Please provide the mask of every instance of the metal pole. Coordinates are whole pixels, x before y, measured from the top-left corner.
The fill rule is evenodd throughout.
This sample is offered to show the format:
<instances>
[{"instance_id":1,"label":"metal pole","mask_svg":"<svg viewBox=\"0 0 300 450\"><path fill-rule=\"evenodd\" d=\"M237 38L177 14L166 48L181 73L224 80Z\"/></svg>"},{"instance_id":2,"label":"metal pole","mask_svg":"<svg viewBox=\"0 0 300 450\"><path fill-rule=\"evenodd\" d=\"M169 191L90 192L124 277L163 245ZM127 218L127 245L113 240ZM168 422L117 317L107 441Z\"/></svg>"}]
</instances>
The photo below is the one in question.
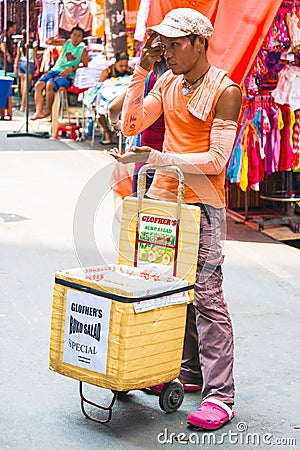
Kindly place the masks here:
<instances>
[{"instance_id":1,"label":"metal pole","mask_svg":"<svg viewBox=\"0 0 300 450\"><path fill-rule=\"evenodd\" d=\"M26 0L26 104L25 115L26 129L26 133L28 133L29 129L29 51L30 37L29 39L30 31L29 19L30 17L30 0Z\"/></svg>"},{"instance_id":2,"label":"metal pole","mask_svg":"<svg viewBox=\"0 0 300 450\"><path fill-rule=\"evenodd\" d=\"M4 68L4 76L6 76L7 65L6 56L6 51L7 33L7 0L4 0L4 19L3 34L4 52Z\"/></svg>"}]
</instances>

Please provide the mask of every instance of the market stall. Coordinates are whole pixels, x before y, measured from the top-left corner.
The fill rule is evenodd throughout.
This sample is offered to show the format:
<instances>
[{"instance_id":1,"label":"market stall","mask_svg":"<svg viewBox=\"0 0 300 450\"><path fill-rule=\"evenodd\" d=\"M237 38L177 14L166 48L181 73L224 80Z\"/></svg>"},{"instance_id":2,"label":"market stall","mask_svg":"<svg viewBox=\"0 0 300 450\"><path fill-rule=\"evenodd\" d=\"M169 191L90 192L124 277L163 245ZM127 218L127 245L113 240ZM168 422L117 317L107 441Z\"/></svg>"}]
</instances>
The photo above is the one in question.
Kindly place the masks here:
<instances>
[{"instance_id":1,"label":"market stall","mask_svg":"<svg viewBox=\"0 0 300 450\"><path fill-rule=\"evenodd\" d=\"M244 194L244 198L249 199L249 192L256 192L256 206L266 206L277 209L281 213L278 217L260 221L259 227L262 231L266 226L283 225L288 225L294 233L299 233L300 218L295 212L300 199L298 174L300 167L299 131L300 125L300 45L299 10L300 2L283 1L279 8L245 79L244 88L245 92L238 136L227 170L227 177L230 182L238 184L239 188ZM254 206L248 201L245 206L245 216L248 217L248 206Z\"/></svg>"}]
</instances>

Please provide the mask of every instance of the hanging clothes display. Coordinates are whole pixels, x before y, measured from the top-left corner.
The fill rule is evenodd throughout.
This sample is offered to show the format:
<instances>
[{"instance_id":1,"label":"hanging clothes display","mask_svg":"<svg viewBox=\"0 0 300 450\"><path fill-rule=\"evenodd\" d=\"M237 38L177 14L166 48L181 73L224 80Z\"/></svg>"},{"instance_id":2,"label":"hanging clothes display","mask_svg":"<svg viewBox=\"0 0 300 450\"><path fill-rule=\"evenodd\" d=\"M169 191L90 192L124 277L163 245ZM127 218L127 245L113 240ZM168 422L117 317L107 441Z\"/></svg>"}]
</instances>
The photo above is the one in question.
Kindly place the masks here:
<instances>
[{"instance_id":1,"label":"hanging clothes display","mask_svg":"<svg viewBox=\"0 0 300 450\"><path fill-rule=\"evenodd\" d=\"M300 131L300 62L299 53L295 48L289 25L292 14L296 16L299 12L299 2L283 2L266 36L244 83L245 96L243 100L242 113L240 117L239 132L227 169L227 179L232 183L238 183L241 191L253 190L257 192L260 188L260 183L265 180L265 175L269 176L276 172L282 172L299 169L300 163L299 135Z\"/></svg>"},{"instance_id":2,"label":"hanging clothes display","mask_svg":"<svg viewBox=\"0 0 300 450\"><path fill-rule=\"evenodd\" d=\"M300 48L300 37L299 18L298 13L297 11L294 3L293 7L292 12L287 12L286 15L285 19L289 33L290 38L291 42L291 50L297 52Z\"/></svg>"},{"instance_id":3,"label":"hanging clothes display","mask_svg":"<svg viewBox=\"0 0 300 450\"><path fill-rule=\"evenodd\" d=\"M140 5L137 16L136 26L135 28L134 39L139 42L143 42L144 38L146 34L146 25L148 18L150 7L150 1L152 0L141 0Z\"/></svg>"},{"instance_id":4,"label":"hanging clothes display","mask_svg":"<svg viewBox=\"0 0 300 450\"><path fill-rule=\"evenodd\" d=\"M91 4L91 12L93 20L92 21L92 35L94 36L103 37L105 33L105 1L103 0L94 0Z\"/></svg>"},{"instance_id":5,"label":"hanging clothes display","mask_svg":"<svg viewBox=\"0 0 300 450\"><path fill-rule=\"evenodd\" d=\"M140 4L140 0L124 0L125 17L126 25L126 29L132 31L134 31L137 20L137 16Z\"/></svg>"},{"instance_id":6,"label":"hanging clothes display","mask_svg":"<svg viewBox=\"0 0 300 450\"><path fill-rule=\"evenodd\" d=\"M287 64L281 71L278 75L278 81L277 85L275 89L271 94L274 99L276 103L283 105L286 104L291 106L294 111L300 109L300 68L299 66Z\"/></svg>"},{"instance_id":7,"label":"hanging clothes display","mask_svg":"<svg viewBox=\"0 0 300 450\"><path fill-rule=\"evenodd\" d=\"M7 14L7 20L13 20L16 25L16 33L21 35L22 30L26 29L26 1L16 0L6 0ZM37 4L37 0L30 0L29 6L30 10L29 24L30 30L37 30L37 25L39 12L39 8ZM0 0L0 33L2 33L4 26L4 0Z\"/></svg>"},{"instance_id":8,"label":"hanging clothes display","mask_svg":"<svg viewBox=\"0 0 300 450\"><path fill-rule=\"evenodd\" d=\"M46 40L51 37L55 37L58 33L58 24L59 0L43 0L42 9L40 20L39 33L40 47L47 47Z\"/></svg>"},{"instance_id":9,"label":"hanging clothes display","mask_svg":"<svg viewBox=\"0 0 300 450\"><path fill-rule=\"evenodd\" d=\"M293 166L298 172L300 169L300 110L296 110L298 111L295 111L295 123L293 133Z\"/></svg>"},{"instance_id":10,"label":"hanging clothes display","mask_svg":"<svg viewBox=\"0 0 300 450\"><path fill-rule=\"evenodd\" d=\"M63 0L63 10L61 15L60 20L59 28L68 32L70 32L72 28L78 25L80 27L86 32L88 33L91 31L92 25L91 0Z\"/></svg>"}]
</instances>

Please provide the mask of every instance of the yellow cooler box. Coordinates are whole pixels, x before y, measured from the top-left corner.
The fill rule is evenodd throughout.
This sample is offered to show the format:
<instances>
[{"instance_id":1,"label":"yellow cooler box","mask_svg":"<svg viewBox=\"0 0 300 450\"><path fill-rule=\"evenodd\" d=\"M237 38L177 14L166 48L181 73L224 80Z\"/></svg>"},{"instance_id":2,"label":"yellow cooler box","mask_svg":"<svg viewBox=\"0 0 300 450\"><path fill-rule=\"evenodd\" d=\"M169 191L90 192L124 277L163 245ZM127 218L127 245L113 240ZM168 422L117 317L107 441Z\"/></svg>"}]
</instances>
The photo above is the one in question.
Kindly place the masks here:
<instances>
[{"instance_id":1,"label":"yellow cooler box","mask_svg":"<svg viewBox=\"0 0 300 450\"><path fill-rule=\"evenodd\" d=\"M125 391L133 389L141 389L174 379L179 374L185 328L187 303L189 299L187 291L194 286L189 286L187 281L149 269L138 268L122 265L110 265L81 269L56 272L53 298L50 349L50 368L59 373L100 387L118 391Z\"/></svg>"}]
</instances>

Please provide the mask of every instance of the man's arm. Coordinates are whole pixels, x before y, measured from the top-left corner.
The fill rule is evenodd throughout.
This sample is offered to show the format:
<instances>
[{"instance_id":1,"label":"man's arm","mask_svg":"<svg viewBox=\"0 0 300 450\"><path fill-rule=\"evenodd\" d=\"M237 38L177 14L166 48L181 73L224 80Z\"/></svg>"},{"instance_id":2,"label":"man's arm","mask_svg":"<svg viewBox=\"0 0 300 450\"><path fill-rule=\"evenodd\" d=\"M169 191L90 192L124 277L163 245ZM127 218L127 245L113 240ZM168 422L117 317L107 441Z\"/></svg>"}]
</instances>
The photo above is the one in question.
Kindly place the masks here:
<instances>
[{"instance_id":1,"label":"man's arm","mask_svg":"<svg viewBox=\"0 0 300 450\"><path fill-rule=\"evenodd\" d=\"M148 74L149 73L138 64L136 67L126 94L122 112L122 131L125 136L135 136L151 125L161 115L163 111L160 92L152 90L144 99L144 92L145 82Z\"/></svg>"},{"instance_id":2,"label":"man's arm","mask_svg":"<svg viewBox=\"0 0 300 450\"><path fill-rule=\"evenodd\" d=\"M108 69L105 69L101 72L98 82L102 82L106 80L108 77Z\"/></svg>"},{"instance_id":3,"label":"man's arm","mask_svg":"<svg viewBox=\"0 0 300 450\"><path fill-rule=\"evenodd\" d=\"M20 47L19 45L17 48L16 58L15 56L14 65L14 72L17 76L18 74L18 67L20 59L21 52Z\"/></svg>"},{"instance_id":4,"label":"man's arm","mask_svg":"<svg viewBox=\"0 0 300 450\"><path fill-rule=\"evenodd\" d=\"M108 118L110 122L114 129L114 131L118 133L121 130L120 115L124 101L126 93L126 91L125 91L119 95L112 100L108 107Z\"/></svg>"},{"instance_id":5,"label":"man's arm","mask_svg":"<svg viewBox=\"0 0 300 450\"><path fill-rule=\"evenodd\" d=\"M216 109L215 118L226 120L232 120L238 122L242 101L241 89L237 86L229 86L222 94L218 100L216 105Z\"/></svg>"},{"instance_id":6,"label":"man's arm","mask_svg":"<svg viewBox=\"0 0 300 450\"><path fill-rule=\"evenodd\" d=\"M67 42L65 41L67 40L58 38L52 37L48 38L45 42L47 45L62 46Z\"/></svg>"},{"instance_id":7,"label":"man's arm","mask_svg":"<svg viewBox=\"0 0 300 450\"><path fill-rule=\"evenodd\" d=\"M8 62L12 62L12 58L7 48L7 46L6 42L1 42L1 49L6 58Z\"/></svg>"},{"instance_id":8,"label":"man's arm","mask_svg":"<svg viewBox=\"0 0 300 450\"><path fill-rule=\"evenodd\" d=\"M147 40L142 50L140 61L136 66L125 99L122 111L122 131L125 136L133 136L138 134L142 131L150 126L162 113L162 105L160 93L160 90L152 90L144 100L144 88L146 79L155 62L161 60L161 49L154 41L157 35L151 35Z\"/></svg>"},{"instance_id":9,"label":"man's arm","mask_svg":"<svg viewBox=\"0 0 300 450\"><path fill-rule=\"evenodd\" d=\"M120 156L116 150L110 154L121 162L126 163L138 161L160 166L176 165L185 173L198 174L203 173L209 175L217 175L221 173L226 165L231 154L236 134L237 126L237 122L241 105L241 93L238 87L233 86L227 88L218 101L216 108L216 116L212 124L210 139L210 146L207 152L183 154L162 153L147 147L133 147L130 152Z\"/></svg>"},{"instance_id":10,"label":"man's arm","mask_svg":"<svg viewBox=\"0 0 300 450\"><path fill-rule=\"evenodd\" d=\"M36 43L37 44L33 47L33 51L35 66L35 73L37 76L40 72L40 65L37 52L38 48L38 44Z\"/></svg>"},{"instance_id":11,"label":"man's arm","mask_svg":"<svg viewBox=\"0 0 300 450\"><path fill-rule=\"evenodd\" d=\"M88 52L86 48L84 48L81 55L80 66L76 67L76 69L81 66L86 67L88 66L89 58Z\"/></svg>"}]
</instances>

